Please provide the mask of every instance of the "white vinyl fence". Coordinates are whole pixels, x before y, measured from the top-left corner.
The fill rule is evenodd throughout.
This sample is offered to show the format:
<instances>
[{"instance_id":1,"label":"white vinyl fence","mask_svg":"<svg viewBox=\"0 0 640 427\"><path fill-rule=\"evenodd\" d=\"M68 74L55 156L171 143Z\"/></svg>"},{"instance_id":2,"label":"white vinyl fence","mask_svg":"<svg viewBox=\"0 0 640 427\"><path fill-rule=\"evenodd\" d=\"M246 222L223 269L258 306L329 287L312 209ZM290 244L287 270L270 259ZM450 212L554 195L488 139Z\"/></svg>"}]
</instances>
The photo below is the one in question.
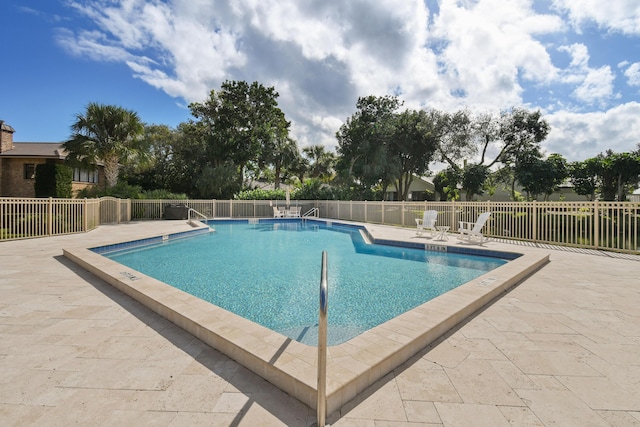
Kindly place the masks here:
<instances>
[{"instance_id":1,"label":"white vinyl fence","mask_svg":"<svg viewBox=\"0 0 640 427\"><path fill-rule=\"evenodd\" d=\"M425 210L438 210L437 224L449 226L451 232L456 232L460 221L474 221L481 213L489 210L492 214L482 233L490 237L632 253L640 253L640 203L630 202L431 202L338 201L291 200L291 206L299 207L303 214L314 208L318 209L320 218L334 219L408 227L416 227L415 218L421 218ZM34 199L0 198L0 241L83 232L89 231L101 224L126 222L134 220L162 220L166 206L187 206L210 218L268 218L273 216L273 207L284 207L285 200L127 200L105 197L100 199Z\"/></svg>"},{"instance_id":2,"label":"white vinyl fence","mask_svg":"<svg viewBox=\"0 0 640 427\"><path fill-rule=\"evenodd\" d=\"M456 232L460 221L474 222L482 212L488 211L493 212L483 231L484 235L491 237L561 245L636 253L640 252L640 203L626 202L416 202L367 202L345 201L323 201L316 204L322 217L364 222L369 222L410 227L415 226L415 218L421 218L425 210L433 209L438 211L437 225L450 226L450 232Z\"/></svg>"},{"instance_id":3,"label":"white vinyl fence","mask_svg":"<svg viewBox=\"0 0 640 427\"><path fill-rule=\"evenodd\" d=\"M9 240L25 238L85 232L97 227L100 223L101 214L100 209L101 201L94 199L60 199L12 198L0 198L0 240Z\"/></svg>"}]
</instances>

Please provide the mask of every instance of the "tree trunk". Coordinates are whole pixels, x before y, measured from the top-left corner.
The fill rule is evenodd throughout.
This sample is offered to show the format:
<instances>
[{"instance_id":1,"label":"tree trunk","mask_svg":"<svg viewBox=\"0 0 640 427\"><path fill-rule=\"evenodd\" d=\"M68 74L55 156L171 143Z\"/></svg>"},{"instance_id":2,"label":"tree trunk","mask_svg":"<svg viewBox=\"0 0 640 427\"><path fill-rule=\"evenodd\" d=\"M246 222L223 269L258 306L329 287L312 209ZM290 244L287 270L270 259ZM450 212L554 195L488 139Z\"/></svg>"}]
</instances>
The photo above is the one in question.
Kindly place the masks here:
<instances>
[{"instance_id":1,"label":"tree trunk","mask_svg":"<svg viewBox=\"0 0 640 427\"><path fill-rule=\"evenodd\" d=\"M407 174L404 182L403 199L404 201L408 200L408 198L410 186L413 180L413 176L411 174Z\"/></svg>"},{"instance_id":2,"label":"tree trunk","mask_svg":"<svg viewBox=\"0 0 640 427\"><path fill-rule=\"evenodd\" d=\"M400 179L395 182L395 186L397 195L397 201L402 201L404 196L403 184L401 179Z\"/></svg>"},{"instance_id":3,"label":"tree trunk","mask_svg":"<svg viewBox=\"0 0 640 427\"><path fill-rule=\"evenodd\" d=\"M103 159L104 166L105 186L107 189L112 188L116 185L118 181L119 171L119 160L117 156L110 156Z\"/></svg>"},{"instance_id":4,"label":"tree trunk","mask_svg":"<svg viewBox=\"0 0 640 427\"><path fill-rule=\"evenodd\" d=\"M280 188L280 181L281 168L279 164L277 166L276 164L275 170L274 189L276 189L276 190Z\"/></svg>"},{"instance_id":5,"label":"tree trunk","mask_svg":"<svg viewBox=\"0 0 640 427\"><path fill-rule=\"evenodd\" d=\"M617 186L617 198L619 202L621 201L625 201L626 197L624 193L624 186L622 180L622 175L620 174L618 175Z\"/></svg>"}]
</instances>

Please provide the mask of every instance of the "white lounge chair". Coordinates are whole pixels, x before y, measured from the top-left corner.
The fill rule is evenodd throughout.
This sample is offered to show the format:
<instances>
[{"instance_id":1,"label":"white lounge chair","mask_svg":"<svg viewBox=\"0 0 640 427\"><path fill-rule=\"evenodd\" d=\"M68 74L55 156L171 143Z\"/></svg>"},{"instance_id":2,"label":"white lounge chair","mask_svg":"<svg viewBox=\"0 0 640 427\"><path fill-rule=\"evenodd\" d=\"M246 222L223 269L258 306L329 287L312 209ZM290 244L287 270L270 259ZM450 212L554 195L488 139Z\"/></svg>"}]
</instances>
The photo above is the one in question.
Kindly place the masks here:
<instances>
[{"instance_id":1,"label":"white lounge chair","mask_svg":"<svg viewBox=\"0 0 640 427\"><path fill-rule=\"evenodd\" d=\"M485 212L480 214L476 222L469 222L459 221L459 228L458 230L460 234L458 238L462 240L465 240L470 243L476 243L481 244L486 240L481 231L491 214L491 212Z\"/></svg>"},{"instance_id":2,"label":"white lounge chair","mask_svg":"<svg viewBox=\"0 0 640 427\"><path fill-rule=\"evenodd\" d=\"M281 218L285 216L285 215L284 211L279 210L277 207L273 206L273 214L274 218Z\"/></svg>"},{"instance_id":3,"label":"white lounge chair","mask_svg":"<svg viewBox=\"0 0 640 427\"><path fill-rule=\"evenodd\" d=\"M420 237L425 230L430 230L433 237L436 230L435 226L437 219L438 212L435 210L428 210L423 213L423 218L416 218L417 231L416 234Z\"/></svg>"}]
</instances>

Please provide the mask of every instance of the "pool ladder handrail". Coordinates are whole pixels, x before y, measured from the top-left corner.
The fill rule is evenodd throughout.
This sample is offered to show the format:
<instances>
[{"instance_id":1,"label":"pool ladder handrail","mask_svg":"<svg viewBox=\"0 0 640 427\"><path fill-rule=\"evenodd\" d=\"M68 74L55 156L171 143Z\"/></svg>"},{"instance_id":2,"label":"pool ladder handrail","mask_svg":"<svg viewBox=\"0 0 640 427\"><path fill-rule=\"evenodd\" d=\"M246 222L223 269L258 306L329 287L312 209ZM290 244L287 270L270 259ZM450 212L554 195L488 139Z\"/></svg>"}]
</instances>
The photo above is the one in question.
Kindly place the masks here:
<instances>
[{"instance_id":1,"label":"pool ladder handrail","mask_svg":"<svg viewBox=\"0 0 640 427\"><path fill-rule=\"evenodd\" d=\"M321 276L319 298L318 346L318 360L317 383L317 427L325 427L326 409L326 371L327 349L327 336L328 332L327 317L328 305L327 260L327 251L322 251Z\"/></svg>"},{"instance_id":2,"label":"pool ladder handrail","mask_svg":"<svg viewBox=\"0 0 640 427\"><path fill-rule=\"evenodd\" d=\"M319 217L319 210L317 207L313 207L301 216L304 218L312 216L317 217L315 218Z\"/></svg>"},{"instance_id":3,"label":"pool ladder handrail","mask_svg":"<svg viewBox=\"0 0 640 427\"><path fill-rule=\"evenodd\" d=\"M209 218L205 215L192 208L189 208L188 213L188 223L192 225L194 224L194 220L191 215L193 213L198 217L200 218L200 221L205 222L205 224L208 219Z\"/></svg>"}]
</instances>

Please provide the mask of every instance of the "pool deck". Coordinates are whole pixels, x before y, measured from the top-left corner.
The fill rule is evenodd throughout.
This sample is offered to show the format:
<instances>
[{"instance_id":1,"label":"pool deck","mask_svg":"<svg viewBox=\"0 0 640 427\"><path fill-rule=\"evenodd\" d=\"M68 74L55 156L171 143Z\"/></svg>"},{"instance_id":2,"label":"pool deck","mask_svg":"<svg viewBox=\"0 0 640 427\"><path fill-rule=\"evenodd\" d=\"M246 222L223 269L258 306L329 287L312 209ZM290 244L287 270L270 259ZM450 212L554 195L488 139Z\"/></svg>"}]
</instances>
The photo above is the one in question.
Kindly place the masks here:
<instances>
[{"instance_id":1,"label":"pool deck","mask_svg":"<svg viewBox=\"0 0 640 427\"><path fill-rule=\"evenodd\" d=\"M191 229L182 221L156 221L104 226L85 234L0 243L0 415L3 425L160 425L307 426L315 423L315 411L62 256L62 249L71 246L89 247L122 240ZM482 245L491 250L550 255L550 262L511 291L362 392L328 417L326 423L336 426L416 426L421 425L472 426L634 426L640 422L640 257L567 248L560 249L531 244L491 241ZM372 225L376 237L410 241L434 239L416 237L414 230ZM462 245L453 235L446 241L433 244Z\"/></svg>"}]
</instances>

